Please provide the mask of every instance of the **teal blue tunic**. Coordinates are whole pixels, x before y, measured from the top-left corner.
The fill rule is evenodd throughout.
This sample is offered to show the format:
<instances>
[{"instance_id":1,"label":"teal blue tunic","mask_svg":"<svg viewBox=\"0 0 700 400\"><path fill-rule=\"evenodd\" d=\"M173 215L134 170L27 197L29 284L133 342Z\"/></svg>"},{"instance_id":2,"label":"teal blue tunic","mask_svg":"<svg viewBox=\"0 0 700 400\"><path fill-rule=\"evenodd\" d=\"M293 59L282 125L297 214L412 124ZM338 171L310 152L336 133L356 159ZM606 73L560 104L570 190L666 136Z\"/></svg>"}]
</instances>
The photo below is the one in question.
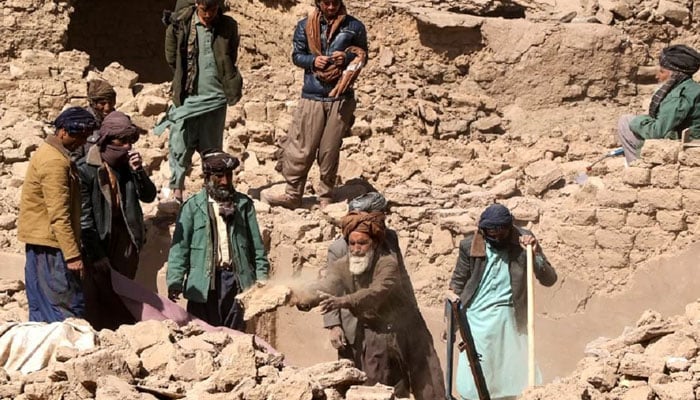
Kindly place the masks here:
<instances>
[{"instance_id":1,"label":"teal blue tunic","mask_svg":"<svg viewBox=\"0 0 700 400\"><path fill-rule=\"evenodd\" d=\"M509 271L508 250L497 250L486 244L486 265L483 277L471 303L467 310L467 315L477 351L481 356L481 364L490 397L494 399L520 395L527 386L528 373L527 366L528 358L527 335L518 333L513 302ZM460 352L457 373L457 391L462 399L475 400L479 398L465 353Z\"/></svg>"}]
</instances>

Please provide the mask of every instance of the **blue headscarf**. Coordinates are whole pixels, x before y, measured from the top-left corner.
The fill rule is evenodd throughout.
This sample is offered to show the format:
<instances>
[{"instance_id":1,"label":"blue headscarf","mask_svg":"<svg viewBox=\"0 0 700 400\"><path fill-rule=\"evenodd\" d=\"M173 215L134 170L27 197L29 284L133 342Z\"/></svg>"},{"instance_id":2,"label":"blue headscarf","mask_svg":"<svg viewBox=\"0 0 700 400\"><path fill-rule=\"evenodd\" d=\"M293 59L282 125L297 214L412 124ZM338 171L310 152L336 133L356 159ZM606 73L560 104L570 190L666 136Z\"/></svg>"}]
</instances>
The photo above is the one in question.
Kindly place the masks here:
<instances>
[{"instance_id":1,"label":"blue headscarf","mask_svg":"<svg viewBox=\"0 0 700 400\"><path fill-rule=\"evenodd\" d=\"M479 223L479 229L495 229L506 226L512 225L513 221L513 217L508 208L500 204L491 204L481 215Z\"/></svg>"},{"instance_id":2,"label":"blue headscarf","mask_svg":"<svg viewBox=\"0 0 700 400\"><path fill-rule=\"evenodd\" d=\"M92 131L97 127L97 123L93 115L86 110L80 107L70 107L62 112L56 119L53 124L57 130L63 128L70 134L75 134L87 131Z\"/></svg>"}]
</instances>

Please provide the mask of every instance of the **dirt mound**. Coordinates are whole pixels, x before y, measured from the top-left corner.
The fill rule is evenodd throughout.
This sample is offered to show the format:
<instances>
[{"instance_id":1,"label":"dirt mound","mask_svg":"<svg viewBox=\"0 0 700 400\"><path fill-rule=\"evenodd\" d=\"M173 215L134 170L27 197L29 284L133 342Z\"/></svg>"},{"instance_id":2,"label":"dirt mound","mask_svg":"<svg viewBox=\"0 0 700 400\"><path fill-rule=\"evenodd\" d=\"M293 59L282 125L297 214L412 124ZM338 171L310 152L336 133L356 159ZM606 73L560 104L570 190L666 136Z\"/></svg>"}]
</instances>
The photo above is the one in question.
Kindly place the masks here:
<instances>
[{"instance_id":1,"label":"dirt mound","mask_svg":"<svg viewBox=\"0 0 700 400\"><path fill-rule=\"evenodd\" d=\"M664 318L659 313L649 310L643 314L635 326L626 328L622 335L614 339L600 338L588 344L585 351L586 357L580 361L575 373L557 383L529 390L521 398L531 400L604 399L617 399L630 400L639 399L692 400L700 398L700 359L698 355L700 344L700 301L687 305L685 315Z\"/></svg>"}]
</instances>

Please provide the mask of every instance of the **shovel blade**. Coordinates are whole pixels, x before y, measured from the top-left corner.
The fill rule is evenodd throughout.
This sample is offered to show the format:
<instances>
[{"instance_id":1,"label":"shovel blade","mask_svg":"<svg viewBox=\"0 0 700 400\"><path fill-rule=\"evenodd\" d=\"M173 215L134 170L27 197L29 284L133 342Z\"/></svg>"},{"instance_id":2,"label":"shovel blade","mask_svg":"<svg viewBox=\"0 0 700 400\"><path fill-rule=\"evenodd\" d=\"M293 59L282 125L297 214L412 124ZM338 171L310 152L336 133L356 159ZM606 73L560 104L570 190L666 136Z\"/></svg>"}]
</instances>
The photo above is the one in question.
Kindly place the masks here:
<instances>
[{"instance_id":1,"label":"shovel blade","mask_svg":"<svg viewBox=\"0 0 700 400\"><path fill-rule=\"evenodd\" d=\"M574 177L574 182L580 185L584 185L587 181L588 180L588 176L586 173L582 172L581 172Z\"/></svg>"}]
</instances>

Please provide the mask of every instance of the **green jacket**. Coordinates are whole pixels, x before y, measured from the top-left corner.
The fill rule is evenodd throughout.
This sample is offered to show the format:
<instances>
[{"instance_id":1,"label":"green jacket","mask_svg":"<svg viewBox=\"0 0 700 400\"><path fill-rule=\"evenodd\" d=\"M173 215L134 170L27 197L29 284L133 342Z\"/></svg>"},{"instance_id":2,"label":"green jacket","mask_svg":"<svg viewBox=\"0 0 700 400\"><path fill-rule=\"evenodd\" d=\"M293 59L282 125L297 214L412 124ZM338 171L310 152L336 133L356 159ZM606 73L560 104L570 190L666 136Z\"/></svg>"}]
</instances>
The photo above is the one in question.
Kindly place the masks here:
<instances>
[{"instance_id":1,"label":"green jacket","mask_svg":"<svg viewBox=\"0 0 700 400\"><path fill-rule=\"evenodd\" d=\"M212 43L213 51L216 62L219 80L221 81L228 104L233 105L239 101L242 95L243 79L236 65L239 42L238 24L231 16L220 14L213 27L214 39ZM174 72L174 76L172 84L172 100L176 106L181 106L187 94L183 90L187 76L187 45L191 19L195 11L195 6L190 6L177 11L172 21L166 29L165 46L165 56L167 62Z\"/></svg>"},{"instance_id":2,"label":"green jacket","mask_svg":"<svg viewBox=\"0 0 700 400\"><path fill-rule=\"evenodd\" d=\"M214 270L213 217L209 210L208 195L204 189L183 203L177 222L168 258L167 277L167 285L170 290L182 290L185 298L191 301L203 303L207 301L212 274ZM260 233L252 200L244 194L236 193L234 223L229 225L229 233L238 282L242 290L254 284L256 280L264 280L268 279L269 265L266 252Z\"/></svg>"},{"instance_id":3,"label":"green jacket","mask_svg":"<svg viewBox=\"0 0 700 400\"><path fill-rule=\"evenodd\" d=\"M52 134L32 155L23 184L18 221L18 239L28 244L46 246L60 249L65 259L70 260L80 256L80 238L81 196L78 172L75 165L71 160L69 151L65 149L57 137Z\"/></svg>"},{"instance_id":4,"label":"green jacket","mask_svg":"<svg viewBox=\"0 0 700 400\"><path fill-rule=\"evenodd\" d=\"M690 128L690 136L695 139L700 139L700 85L692 79L688 79L673 88L661 102L656 118L646 115L637 116L630 123L630 129L637 135L643 139L659 139L664 138L678 140L683 129Z\"/></svg>"}]
</instances>

